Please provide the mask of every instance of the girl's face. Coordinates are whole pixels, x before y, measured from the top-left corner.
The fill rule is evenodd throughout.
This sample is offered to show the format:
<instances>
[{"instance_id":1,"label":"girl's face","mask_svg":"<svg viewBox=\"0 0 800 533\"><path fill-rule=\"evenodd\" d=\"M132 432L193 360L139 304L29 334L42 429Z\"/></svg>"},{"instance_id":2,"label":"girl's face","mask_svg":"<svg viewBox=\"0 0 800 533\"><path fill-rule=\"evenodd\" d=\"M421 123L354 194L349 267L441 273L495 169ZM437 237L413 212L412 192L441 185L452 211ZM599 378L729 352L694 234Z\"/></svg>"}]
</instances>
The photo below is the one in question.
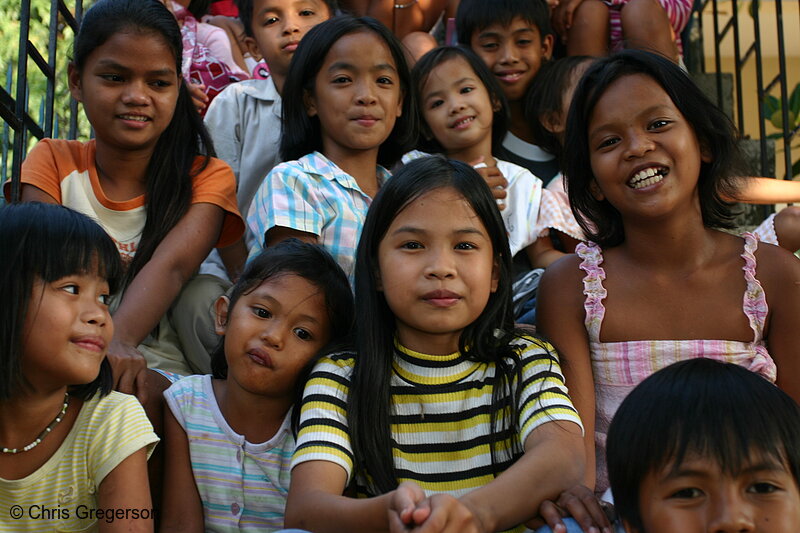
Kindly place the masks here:
<instances>
[{"instance_id":1,"label":"girl's face","mask_svg":"<svg viewBox=\"0 0 800 533\"><path fill-rule=\"evenodd\" d=\"M82 71L77 71L73 64L69 68L69 80L71 93L75 99L83 103L84 109L96 135L98 147L102 145L121 151L152 151L159 137L171 122L176 106L181 80L176 70L176 58L164 39L153 33L143 33L131 30L115 34L88 56Z\"/></svg>"},{"instance_id":2,"label":"girl's face","mask_svg":"<svg viewBox=\"0 0 800 533\"><path fill-rule=\"evenodd\" d=\"M484 153L491 154L491 143L493 114L497 109L498 103L493 104L486 88L464 57L455 57L439 64L431 70L421 90L421 98L424 118L434 136L451 157L464 150L478 148Z\"/></svg>"},{"instance_id":3,"label":"girl's face","mask_svg":"<svg viewBox=\"0 0 800 533\"><path fill-rule=\"evenodd\" d=\"M27 382L36 387L59 388L64 386L89 383L97 378L101 364L113 335L113 325L108 307L109 289L107 281L95 274L84 273L68 276L52 282L46 282L40 279L35 282L24 326L22 372Z\"/></svg>"},{"instance_id":4,"label":"girl's face","mask_svg":"<svg viewBox=\"0 0 800 533\"><path fill-rule=\"evenodd\" d=\"M447 354L456 352L461 331L477 319L487 305L490 294L498 288L498 274L491 239L487 229L464 197L452 187L435 189L419 197L399 212L392 222L378 248L379 287L396 319L398 340L406 347L419 352L433 354Z\"/></svg>"},{"instance_id":5,"label":"girl's face","mask_svg":"<svg viewBox=\"0 0 800 533\"><path fill-rule=\"evenodd\" d=\"M233 309L229 309L227 297L221 297L217 302L217 334L225 335L224 347L228 368L228 381L233 382L243 389L254 394L284 398L292 396L297 376L310 360L329 341L331 334L324 293L317 287L301 276L289 273L274 276L264 281L253 290L240 296Z\"/></svg>"},{"instance_id":6,"label":"girl's face","mask_svg":"<svg viewBox=\"0 0 800 533\"><path fill-rule=\"evenodd\" d=\"M800 531L800 495L796 481L785 464L768 457L752 460L734 475L724 472L713 459L694 454L687 457L676 471L671 467L647 475L640 489L640 509L644 527L644 531L630 530L636 533L704 533L709 532L792 533Z\"/></svg>"},{"instance_id":7,"label":"girl's face","mask_svg":"<svg viewBox=\"0 0 800 533\"><path fill-rule=\"evenodd\" d=\"M387 44L376 34L370 31L363 31L343 36L331 47L315 79L313 94L305 94L308 115L318 117L321 125L323 149L326 156L333 160L350 157L364 151L378 151L379 147L389 136L402 110L402 94L397 66Z\"/></svg>"},{"instance_id":8,"label":"girl's face","mask_svg":"<svg viewBox=\"0 0 800 533\"><path fill-rule=\"evenodd\" d=\"M690 206L699 213L697 186L702 161L711 161L702 148L693 128L661 86L651 77L641 74L633 74L622 77L611 84L598 101L590 117L588 128L589 154L596 187L595 196L600 199L606 199L625 216L642 217L652 219L667 213L676 207Z\"/></svg>"},{"instance_id":9,"label":"girl's face","mask_svg":"<svg viewBox=\"0 0 800 533\"><path fill-rule=\"evenodd\" d=\"M585 60L574 67L573 71L569 74L569 78L563 92L559 112L551 112L547 117L540 117L545 127L558 137L560 143L563 147L567 118L576 87L582 76L592 63L592 60Z\"/></svg>"}]
</instances>

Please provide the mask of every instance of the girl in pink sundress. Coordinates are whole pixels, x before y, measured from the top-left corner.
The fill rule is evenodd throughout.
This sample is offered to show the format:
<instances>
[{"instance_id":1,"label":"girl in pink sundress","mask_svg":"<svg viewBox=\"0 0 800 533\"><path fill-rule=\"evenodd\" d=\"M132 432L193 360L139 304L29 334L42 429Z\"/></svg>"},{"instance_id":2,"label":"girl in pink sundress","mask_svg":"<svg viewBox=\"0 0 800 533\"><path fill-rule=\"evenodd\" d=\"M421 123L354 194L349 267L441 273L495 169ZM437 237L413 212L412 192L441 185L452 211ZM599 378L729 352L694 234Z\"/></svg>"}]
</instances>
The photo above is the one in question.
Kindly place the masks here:
<instances>
[{"instance_id":1,"label":"girl in pink sundress","mask_svg":"<svg viewBox=\"0 0 800 533\"><path fill-rule=\"evenodd\" d=\"M583 527L612 527L595 505L584 497L590 488L600 494L608 488L605 466L605 436L612 416L629 391L650 374L679 360L702 357L736 363L775 383L796 400L800 399L800 367L795 336L800 324L800 263L792 254L776 246L758 242L752 235L736 236L718 229L732 227L730 206L723 198L735 198L739 178L735 178L736 135L732 125L673 62L651 53L630 50L592 64L577 87L567 122L564 161L571 207L591 243L578 245L575 255L565 257L546 271L539 288L538 327L560 353L570 394L584 421L587 464L584 486L565 492L556 502L545 502L541 511L552 527L563 527L558 516L569 511Z\"/></svg>"}]
</instances>

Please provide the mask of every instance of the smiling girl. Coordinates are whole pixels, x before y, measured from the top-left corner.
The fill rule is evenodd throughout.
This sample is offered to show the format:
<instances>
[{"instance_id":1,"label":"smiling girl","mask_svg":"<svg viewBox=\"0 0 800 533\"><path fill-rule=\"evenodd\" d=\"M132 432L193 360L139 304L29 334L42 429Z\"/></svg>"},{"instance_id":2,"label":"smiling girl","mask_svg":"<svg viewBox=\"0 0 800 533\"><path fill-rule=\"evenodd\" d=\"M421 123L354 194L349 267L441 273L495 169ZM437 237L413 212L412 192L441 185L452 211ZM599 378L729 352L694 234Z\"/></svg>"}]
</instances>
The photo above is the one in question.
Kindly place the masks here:
<instances>
[{"instance_id":1,"label":"smiling girl","mask_svg":"<svg viewBox=\"0 0 800 533\"><path fill-rule=\"evenodd\" d=\"M269 246L289 237L320 244L329 250L348 275L352 275L356 247L366 213L373 197L389 175L386 169L396 162L415 140L416 124L409 74L401 45L388 29L374 19L340 16L326 21L311 29L301 41L292 60L283 90L281 156L286 162L275 167L264 180L255 196L248 215L248 223L260 247Z\"/></svg>"},{"instance_id":2,"label":"smiling girl","mask_svg":"<svg viewBox=\"0 0 800 533\"><path fill-rule=\"evenodd\" d=\"M96 139L85 142L45 139L33 147L22 168L22 200L59 203L95 218L114 240L128 269L114 303L115 333L108 350L118 390L144 395L147 365L180 373L191 372L167 316L170 305L213 247L233 244L243 233L243 223L236 207L234 178L227 164L214 158L209 137L192 104L181 74L181 40L178 25L168 10L157 0L100 0L87 12L75 41L73 59L69 67L69 85L73 96L82 103Z\"/></svg>"},{"instance_id":3,"label":"smiling girl","mask_svg":"<svg viewBox=\"0 0 800 533\"><path fill-rule=\"evenodd\" d=\"M657 55L639 51L627 51L593 64L578 84L568 118L565 146L569 201L592 244L578 246L576 255L567 256L548 269L540 284L538 325L564 358L567 382L586 426L587 460L594 461L596 444L597 469L587 470L586 486L601 493L608 487L605 466L605 439L612 415L630 390L655 371L679 360L703 357L732 362L756 372L776 384L796 400L800 399L800 367L795 338L800 322L800 263L792 254L776 246L760 243L750 233L739 237L718 229L731 227L731 212L724 198L736 198L737 181L733 168L737 142L732 124L674 63Z\"/></svg>"}]
</instances>

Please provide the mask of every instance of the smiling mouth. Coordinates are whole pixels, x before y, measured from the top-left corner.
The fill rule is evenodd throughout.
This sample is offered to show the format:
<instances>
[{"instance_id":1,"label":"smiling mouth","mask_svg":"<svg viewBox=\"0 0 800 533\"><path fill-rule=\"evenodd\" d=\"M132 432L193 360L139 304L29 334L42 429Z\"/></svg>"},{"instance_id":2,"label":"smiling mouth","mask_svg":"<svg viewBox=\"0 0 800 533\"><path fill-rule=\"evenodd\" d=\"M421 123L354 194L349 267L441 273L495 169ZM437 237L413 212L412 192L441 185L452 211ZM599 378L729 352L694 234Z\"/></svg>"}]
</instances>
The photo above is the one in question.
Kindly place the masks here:
<instances>
[{"instance_id":1,"label":"smiling mouth","mask_svg":"<svg viewBox=\"0 0 800 533\"><path fill-rule=\"evenodd\" d=\"M145 116L135 115L128 115L124 114L122 115L118 115L118 117L124 120L127 120L139 122L146 122L150 120L149 118Z\"/></svg>"},{"instance_id":2,"label":"smiling mouth","mask_svg":"<svg viewBox=\"0 0 800 533\"><path fill-rule=\"evenodd\" d=\"M519 80L522 76L523 72L509 72L505 73L495 74L500 80L506 83L513 83Z\"/></svg>"},{"instance_id":3,"label":"smiling mouth","mask_svg":"<svg viewBox=\"0 0 800 533\"><path fill-rule=\"evenodd\" d=\"M634 189L641 189L655 184L661 182L664 178L669 173L669 169L665 167L651 167L649 168L643 169L636 173L628 182L628 186Z\"/></svg>"},{"instance_id":4,"label":"smiling mouth","mask_svg":"<svg viewBox=\"0 0 800 533\"><path fill-rule=\"evenodd\" d=\"M454 123L452 126L453 129L461 129L465 127L473 121L475 120L475 119L474 115L470 117L466 117Z\"/></svg>"}]
</instances>

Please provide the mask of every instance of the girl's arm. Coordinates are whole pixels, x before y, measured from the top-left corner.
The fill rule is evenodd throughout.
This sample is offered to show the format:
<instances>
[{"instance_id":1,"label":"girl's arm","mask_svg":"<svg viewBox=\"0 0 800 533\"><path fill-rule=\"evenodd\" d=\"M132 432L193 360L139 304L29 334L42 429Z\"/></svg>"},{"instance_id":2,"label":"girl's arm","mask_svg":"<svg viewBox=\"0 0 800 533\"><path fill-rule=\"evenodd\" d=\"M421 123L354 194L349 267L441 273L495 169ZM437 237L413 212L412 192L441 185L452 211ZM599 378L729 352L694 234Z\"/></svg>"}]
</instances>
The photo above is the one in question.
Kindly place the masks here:
<instances>
[{"instance_id":1,"label":"girl's arm","mask_svg":"<svg viewBox=\"0 0 800 533\"><path fill-rule=\"evenodd\" d=\"M556 249L553 245L552 239L547 235L543 235L524 249L530 261L533 268L546 268L566 254Z\"/></svg>"},{"instance_id":2,"label":"girl's arm","mask_svg":"<svg viewBox=\"0 0 800 533\"><path fill-rule=\"evenodd\" d=\"M800 202L800 182L795 181L761 177L744 177L739 182L739 190L735 198L727 198L729 200L752 204L761 204L794 203Z\"/></svg>"},{"instance_id":3,"label":"girl's arm","mask_svg":"<svg viewBox=\"0 0 800 533\"><path fill-rule=\"evenodd\" d=\"M345 470L340 466L331 462L316 460L302 463L294 467L291 474L291 483L286 508L284 526L288 528L299 528L320 533L346 531L351 533L388 532L388 516L391 499L395 491L380 496L363 499L351 498L343 495L347 478Z\"/></svg>"},{"instance_id":4,"label":"girl's arm","mask_svg":"<svg viewBox=\"0 0 800 533\"><path fill-rule=\"evenodd\" d=\"M562 493L558 500L560 506L568 508L579 523L588 531L588 527L595 524L601 527L611 527L609 522L593 495L596 474L595 453L595 396L588 337L584 321L583 273L580 269L581 259L575 255L568 255L545 271L540 283L537 296L537 331L551 342L559 355L561 366L573 404L579 412L584 428L584 450L586 465L582 484ZM540 511L551 527L561 522L556 506L547 502Z\"/></svg>"},{"instance_id":5,"label":"girl's arm","mask_svg":"<svg viewBox=\"0 0 800 533\"><path fill-rule=\"evenodd\" d=\"M116 387L121 392L142 394L144 384L146 364L136 348L160 321L184 285L191 277L217 241L220 235L225 211L218 206L207 203L197 203L191 205L186 213L160 243L150 259L133 279L114 315L115 333L108 355L113 367Z\"/></svg>"},{"instance_id":6,"label":"girl's arm","mask_svg":"<svg viewBox=\"0 0 800 533\"><path fill-rule=\"evenodd\" d=\"M101 482L98 489L98 509L106 510L114 513L114 519L110 521L103 519L98 520L100 533L123 532L154 532L153 509L150 495L147 472L147 461L146 450L142 448L130 455L116 466ZM122 516L117 520L118 514Z\"/></svg>"},{"instance_id":7,"label":"girl's arm","mask_svg":"<svg viewBox=\"0 0 800 533\"><path fill-rule=\"evenodd\" d=\"M525 453L516 463L490 483L462 497L459 502L467 509L459 509L446 494L430 497L430 515L419 529L420 533L429 531L458 532L490 532L504 530L525 522L536 516L540 503L581 482L584 468L582 436L579 425L569 422L548 422L534 429L525 441Z\"/></svg>"},{"instance_id":8,"label":"girl's arm","mask_svg":"<svg viewBox=\"0 0 800 533\"><path fill-rule=\"evenodd\" d=\"M204 524L203 507L193 474L191 464L188 440L186 434L173 415L171 410L167 409L164 416L166 448L162 514L160 531L167 532L202 532Z\"/></svg>"},{"instance_id":9,"label":"girl's arm","mask_svg":"<svg viewBox=\"0 0 800 533\"><path fill-rule=\"evenodd\" d=\"M769 308L765 336L768 349L777 367L777 385L800 404L800 359L797 347L797 332L800 328L800 261L792 254L776 246L760 245L756 253L758 265L757 277L764 287Z\"/></svg>"}]
</instances>

